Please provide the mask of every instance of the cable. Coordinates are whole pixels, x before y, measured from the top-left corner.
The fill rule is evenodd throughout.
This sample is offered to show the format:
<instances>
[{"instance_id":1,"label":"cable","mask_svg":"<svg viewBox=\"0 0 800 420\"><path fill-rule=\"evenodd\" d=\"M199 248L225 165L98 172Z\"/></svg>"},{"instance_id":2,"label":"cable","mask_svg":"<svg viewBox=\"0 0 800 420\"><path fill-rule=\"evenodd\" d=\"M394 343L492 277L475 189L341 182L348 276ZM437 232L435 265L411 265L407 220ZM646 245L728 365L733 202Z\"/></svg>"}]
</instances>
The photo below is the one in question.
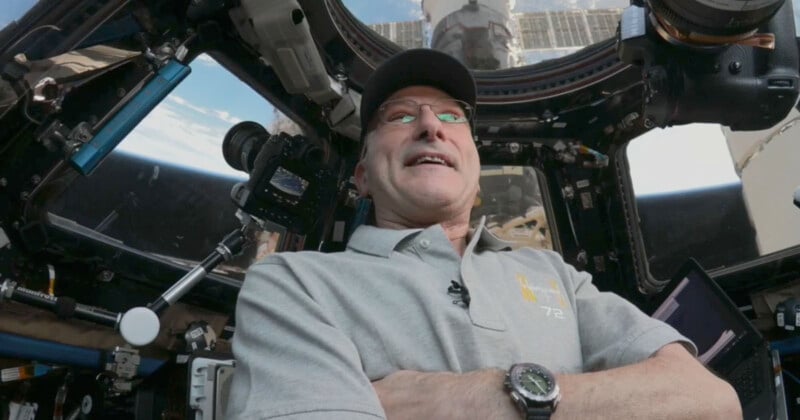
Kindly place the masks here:
<instances>
[{"instance_id":1,"label":"cable","mask_svg":"<svg viewBox=\"0 0 800 420\"><path fill-rule=\"evenodd\" d=\"M31 35L36 32L42 29L51 29L59 32L63 31L58 26L52 25L42 25L31 30L25 34L16 41L9 47L5 51L10 51L12 50Z\"/></svg>"},{"instance_id":2,"label":"cable","mask_svg":"<svg viewBox=\"0 0 800 420\"><path fill-rule=\"evenodd\" d=\"M23 111L26 118L33 123L38 125L42 125L43 121L42 120L38 120L31 116L29 112L30 103L31 103L32 90L28 90L24 96Z\"/></svg>"}]
</instances>

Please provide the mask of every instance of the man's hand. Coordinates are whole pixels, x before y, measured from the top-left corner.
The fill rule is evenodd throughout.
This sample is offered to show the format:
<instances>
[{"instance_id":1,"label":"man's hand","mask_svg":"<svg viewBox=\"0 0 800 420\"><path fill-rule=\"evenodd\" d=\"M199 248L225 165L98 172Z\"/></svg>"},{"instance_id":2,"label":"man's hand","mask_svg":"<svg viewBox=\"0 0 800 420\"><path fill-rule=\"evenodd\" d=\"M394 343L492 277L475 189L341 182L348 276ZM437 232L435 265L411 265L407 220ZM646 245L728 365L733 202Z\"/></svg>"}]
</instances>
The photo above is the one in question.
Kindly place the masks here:
<instances>
[{"instance_id":1,"label":"man's hand","mask_svg":"<svg viewBox=\"0 0 800 420\"><path fill-rule=\"evenodd\" d=\"M436 372L428 373L412 371L399 371L372 383L389 420L415 420L427 418L436 419L508 419L519 420L521 417L503 386L504 371L497 369L488 369L462 374L457 374L446 372Z\"/></svg>"}]
</instances>

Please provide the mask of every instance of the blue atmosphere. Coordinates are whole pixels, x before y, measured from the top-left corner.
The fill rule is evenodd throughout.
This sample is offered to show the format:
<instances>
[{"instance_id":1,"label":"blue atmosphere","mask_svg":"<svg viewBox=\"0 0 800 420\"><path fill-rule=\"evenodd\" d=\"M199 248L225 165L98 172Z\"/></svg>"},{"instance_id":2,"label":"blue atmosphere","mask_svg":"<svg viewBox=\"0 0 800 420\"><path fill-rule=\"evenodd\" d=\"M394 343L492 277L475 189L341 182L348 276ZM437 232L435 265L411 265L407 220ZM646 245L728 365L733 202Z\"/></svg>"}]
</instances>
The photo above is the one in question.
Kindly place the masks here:
<instances>
[{"instance_id":1,"label":"blue atmosphere","mask_svg":"<svg viewBox=\"0 0 800 420\"><path fill-rule=\"evenodd\" d=\"M0 29L13 20L16 20L23 16L32 6L36 4L36 0L3 0L0 6Z\"/></svg>"}]
</instances>

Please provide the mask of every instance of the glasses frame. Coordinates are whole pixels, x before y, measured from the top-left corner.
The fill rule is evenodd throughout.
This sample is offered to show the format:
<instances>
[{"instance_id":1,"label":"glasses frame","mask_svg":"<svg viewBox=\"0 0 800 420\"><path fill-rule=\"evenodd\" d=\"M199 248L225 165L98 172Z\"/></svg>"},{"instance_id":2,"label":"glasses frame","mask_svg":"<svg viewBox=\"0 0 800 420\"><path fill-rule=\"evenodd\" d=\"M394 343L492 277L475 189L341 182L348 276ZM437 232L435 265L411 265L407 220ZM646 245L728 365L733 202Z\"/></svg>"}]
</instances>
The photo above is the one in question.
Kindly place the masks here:
<instances>
[{"instance_id":1,"label":"glasses frame","mask_svg":"<svg viewBox=\"0 0 800 420\"><path fill-rule=\"evenodd\" d=\"M379 106L376 113L377 121L381 124L396 126L400 126L409 125L417 121L422 113L422 106L426 105L430 106L433 113L433 107L443 102L454 102L464 111L465 121L450 122L439 118L439 114L434 113L439 121L446 124L470 124L474 115L474 107L464 101L452 98L443 98L437 99L429 103L420 103L411 99L406 99L401 98L386 101ZM403 102L416 105L417 113L414 120L406 123L389 121L384 117L384 112L389 104Z\"/></svg>"}]
</instances>

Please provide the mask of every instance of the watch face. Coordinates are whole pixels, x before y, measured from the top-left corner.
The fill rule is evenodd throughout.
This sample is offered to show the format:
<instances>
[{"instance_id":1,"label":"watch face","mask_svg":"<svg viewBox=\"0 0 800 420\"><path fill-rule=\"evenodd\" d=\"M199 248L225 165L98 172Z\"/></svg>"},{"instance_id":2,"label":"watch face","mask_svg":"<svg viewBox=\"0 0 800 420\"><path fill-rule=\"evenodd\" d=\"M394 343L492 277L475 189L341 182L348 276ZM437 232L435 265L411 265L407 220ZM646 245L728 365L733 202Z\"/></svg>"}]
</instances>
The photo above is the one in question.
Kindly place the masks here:
<instances>
[{"instance_id":1,"label":"watch face","mask_svg":"<svg viewBox=\"0 0 800 420\"><path fill-rule=\"evenodd\" d=\"M558 388L554 378L551 373L541 366L533 364L520 364L514 366L510 373L510 381L514 389L527 399L536 402L545 403L549 403L556 399L558 395Z\"/></svg>"},{"instance_id":2,"label":"watch face","mask_svg":"<svg viewBox=\"0 0 800 420\"><path fill-rule=\"evenodd\" d=\"M535 395L539 395L544 396L550 393L554 385L548 378L536 370L528 369L521 373L520 384L523 388Z\"/></svg>"}]
</instances>

